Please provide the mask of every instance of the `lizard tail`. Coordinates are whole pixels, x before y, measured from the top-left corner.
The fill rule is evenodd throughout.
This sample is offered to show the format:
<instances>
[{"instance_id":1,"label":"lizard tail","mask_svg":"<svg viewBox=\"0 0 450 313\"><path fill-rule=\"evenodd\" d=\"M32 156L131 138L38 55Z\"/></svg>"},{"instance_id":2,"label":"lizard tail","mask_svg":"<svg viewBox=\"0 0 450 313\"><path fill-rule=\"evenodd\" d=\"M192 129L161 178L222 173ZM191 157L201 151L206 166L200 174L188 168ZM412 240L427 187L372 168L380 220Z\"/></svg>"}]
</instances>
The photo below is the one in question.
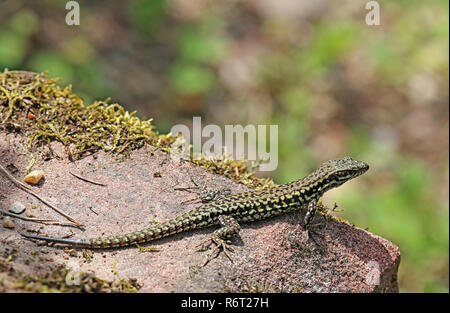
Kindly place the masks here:
<instances>
[{"instance_id":1,"label":"lizard tail","mask_svg":"<svg viewBox=\"0 0 450 313\"><path fill-rule=\"evenodd\" d=\"M125 234L106 237L101 237L89 239L81 239L61 238L49 237L20 233L23 236L29 239L42 240L47 242L51 242L64 244L71 246L94 249L102 249L122 247L128 246L140 243L144 243L169 236L196 227L191 227L187 225L177 224L178 218L170 221L164 222L146 229Z\"/></svg>"},{"instance_id":2,"label":"lizard tail","mask_svg":"<svg viewBox=\"0 0 450 313\"><path fill-rule=\"evenodd\" d=\"M60 238L48 237L42 236L32 235L25 233L19 232L21 236L28 238L28 239L43 240L49 242L60 243L67 244L72 246L85 247L90 247L91 245L89 240L83 239L78 239Z\"/></svg>"}]
</instances>

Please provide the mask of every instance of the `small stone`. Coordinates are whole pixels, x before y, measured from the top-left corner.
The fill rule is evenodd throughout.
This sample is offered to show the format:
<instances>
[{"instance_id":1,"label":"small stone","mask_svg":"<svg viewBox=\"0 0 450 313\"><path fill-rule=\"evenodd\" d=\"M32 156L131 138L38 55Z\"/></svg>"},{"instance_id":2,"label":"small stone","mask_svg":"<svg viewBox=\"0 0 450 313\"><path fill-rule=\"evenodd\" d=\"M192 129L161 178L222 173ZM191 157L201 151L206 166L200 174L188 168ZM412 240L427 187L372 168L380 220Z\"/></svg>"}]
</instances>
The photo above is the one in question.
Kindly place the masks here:
<instances>
[{"instance_id":1,"label":"small stone","mask_svg":"<svg viewBox=\"0 0 450 313\"><path fill-rule=\"evenodd\" d=\"M34 185L39 183L42 178L44 174L45 173L41 170L34 170L24 177L24 181L26 182Z\"/></svg>"},{"instance_id":2,"label":"small stone","mask_svg":"<svg viewBox=\"0 0 450 313\"><path fill-rule=\"evenodd\" d=\"M34 217L34 214L29 210L28 209L25 213L26 216L30 218Z\"/></svg>"},{"instance_id":3,"label":"small stone","mask_svg":"<svg viewBox=\"0 0 450 313\"><path fill-rule=\"evenodd\" d=\"M15 226L13 222L9 217L5 217L2 223L3 227L11 229L13 229Z\"/></svg>"},{"instance_id":4,"label":"small stone","mask_svg":"<svg viewBox=\"0 0 450 313\"><path fill-rule=\"evenodd\" d=\"M9 208L8 211L15 214L21 214L25 211L26 207L20 202L15 201Z\"/></svg>"}]
</instances>

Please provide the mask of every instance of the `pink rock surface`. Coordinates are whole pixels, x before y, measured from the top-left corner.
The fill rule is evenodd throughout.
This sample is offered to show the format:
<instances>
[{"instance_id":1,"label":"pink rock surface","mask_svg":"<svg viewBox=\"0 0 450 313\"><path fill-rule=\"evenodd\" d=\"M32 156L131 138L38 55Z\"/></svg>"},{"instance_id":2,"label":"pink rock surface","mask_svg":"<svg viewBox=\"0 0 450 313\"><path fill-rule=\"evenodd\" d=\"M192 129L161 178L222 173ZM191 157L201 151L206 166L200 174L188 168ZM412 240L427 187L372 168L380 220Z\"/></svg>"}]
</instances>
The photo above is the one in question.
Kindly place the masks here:
<instances>
[{"instance_id":1,"label":"pink rock surface","mask_svg":"<svg viewBox=\"0 0 450 313\"><path fill-rule=\"evenodd\" d=\"M191 178L199 184L213 190L228 188L235 192L246 191L246 187L209 172L191 163L174 161L168 154L161 152L152 153L154 147L145 147L132 153L132 157L121 162L116 160L115 156L102 152L71 163L65 156L61 147L55 144L54 149L61 158L41 162L34 167L45 171L45 181L31 188L85 225L85 231L68 227L45 225L15 219L15 229L8 229L0 226L0 250L15 248L19 254L15 261L20 268L30 273L43 273L59 265L63 265L75 271L93 272L100 278L109 280L134 278L141 286L141 292L231 292L252 291L275 292L398 292L397 271L400 260L399 248L387 240L361 229L319 216L315 218L326 225L320 231L324 238L317 238L323 247L319 249L313 241L307 240L303 227L304 212L290 214L264 221L242 225L240 236L233 241L234 246L233 264L223 253L204 267L201 267L208 252L198 252L195 247L212 234L212 228L179 234L144 245L160 248L159 252L141 252L135 247L112 250L93 250L91 262L87 262L80 252L75 257L58 247L41 246L20 236L17 231L40 228L40 234L59 237L71 235L75 238L85 238L129 232L148 227L155 218L162 221L194 208L200 204L180 204L185 200L195 198L195 193L174 190L174 187L185 187L192 186ZM36 217L66 220L35 198L14 186L6 177L0 175L0 208L6 210L14 201L20 201L28 207L40 205L31 210ZM13 175L21 181L29 161L24 154L24 139L15 135L0 133L0 163L4 166L12 164L20 170ZM96 181L107 183L106 187L93 185L73 177L70 171ZM30 258L32 251L40 250L41 258Z\"/></svg>"}]
</instances>

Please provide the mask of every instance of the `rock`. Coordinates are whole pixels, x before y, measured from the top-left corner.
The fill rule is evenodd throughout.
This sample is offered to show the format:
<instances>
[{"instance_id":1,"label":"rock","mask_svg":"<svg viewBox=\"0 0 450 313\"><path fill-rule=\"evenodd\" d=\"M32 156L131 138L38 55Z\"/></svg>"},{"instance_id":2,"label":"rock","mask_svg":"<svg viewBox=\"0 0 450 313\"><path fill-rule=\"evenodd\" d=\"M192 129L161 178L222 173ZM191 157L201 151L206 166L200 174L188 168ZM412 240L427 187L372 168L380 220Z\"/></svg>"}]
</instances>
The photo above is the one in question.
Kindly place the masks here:
<instances>
[{"instance_id":1,"label":"rock","mask_svg":"<svg viewBox=\"0 0 450 313\"><path fill-rule=\"evenodd\" d=\"M6 217L3 219L2 226L6 228L13 229L15 227L14 223L11 218L7 217Z\"/></svg>"},{"instance_id":2,"label":"rock","mask_svg":"<svg viewBox=\"0 0 450 313\"><path fill-rule=\"evenodd\" d=\"M60 265L68 266L72 269L95 273L97 277L112 281L116 276L126 280L136 279L143 292L247 292L398 292L397 273L400 260L399 248L389 241L364 230L317 214L314 222L325 224L320 231L324 238L318 237L319 247L311 240L307 240L303 226L304 210L296 214L289 214L264 221L242 225L240 237L233 239L233 264L223 253L203 267L206 256L212 251L198 252L196 247L210 237L215 227L178 234L139 246L160 248L158 252L142 252L136 247L105 250L93 250L92 262L86 262L79 252L76 257L63 253L52 256L53 262L38 263L51 268ZM154 217L163 221L197 207L198 203L180 204L194 196L184 191L174 190L174 185L192 186L191 177L195 178L195 182L212 190L230 189L234 193L248 190L248 188L221 176L213 174L189 162L178 162L162 151L156 151L149 157L154 148L147 146L133 152L130 158L120 162L114 162L115 155L103 152L70 163L64 158L51 160L42 165L43 171L51 173L65 173L71 170L84 171L95 168L94 176L100 181L108 181L108 186L97 186L81 182L75 183L70 175L55 176L40 188L40 193L57 200L67 213L87 226L85 230L69 229L58 226L44 225L39 233L54 237L62 237L73 234L72 238L88 238L121 234L147 228ZM25 239L18 234L0 231L0 245L9 240L15 240L24 254L36 250L36 243ZM0 153L0 161L17 160L17 165L25 167L29 160L17 154ZM0 180L0 194L5 194L6 198L0 201L10 201L7 192L15 187L8 180ZM14 144L27 143L23 138L9 135L6 141L0 131L0 139ZM41 214L46 218L61 219L60 215L49 209L44 209ZM65 155L62 146L54 145L53 150L59 155ZM13 195L17 199L21 194L25 202L28 196L25 192L19 191ZM162 173L162 178L156 179L147 173ZM45 247L53 252L61 251L53 247ZM35 264L31 262L29 268L32 274ZM91 207L98 214L93 214L87 207ZM21 226L27 224L18 220Z\"/></svg>"},{"instance_id":3,"label":"rock","mask_svg":"<svg viewBox=\"0 0 450 313\"><path fill-rule=\"evenodd\" d=\"M22 214L26 209L25 205L24 205L20 202L16 201L9 207L8 211L15 214Z\"/></svg>"},{"instance_id":4,"label":"rock","mask_svg":"<svg viewBox=\"0 0 450 313\"><path fill-rule=\"evenodd\" d=\"M40 182L44 175L44 172L41 170L34 170L28 174L24 177L24 181L30 184L36 185L37 184Z\"/></svg>"}]
</instances>

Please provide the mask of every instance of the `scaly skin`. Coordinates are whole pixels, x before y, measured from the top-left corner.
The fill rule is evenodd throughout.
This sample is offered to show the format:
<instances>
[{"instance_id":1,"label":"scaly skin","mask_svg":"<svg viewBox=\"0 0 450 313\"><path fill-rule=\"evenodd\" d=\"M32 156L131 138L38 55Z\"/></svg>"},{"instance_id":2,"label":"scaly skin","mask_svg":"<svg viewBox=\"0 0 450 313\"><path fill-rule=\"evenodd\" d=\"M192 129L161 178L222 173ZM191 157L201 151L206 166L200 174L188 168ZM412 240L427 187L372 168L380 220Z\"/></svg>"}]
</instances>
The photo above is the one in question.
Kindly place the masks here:
<instances>
[{"instance_id":1,"label":"scaly skin","mask_svg":"<svg viewBox=\"0 0 450 313\"><path fill-rule=\"evenodd\" d=\"M316 209L316 203L326 191L339 186L345 182L358 176L367 171L369 167L366 163L357 161L349 157L327 161L311 174L300 180L271 188L228 195L204 204L197 208L149 228L127 234L89 239L67 239L38 236L27 234L21 234L28 238L94 249L117 248L148 242L182 232L217 225L223 226L214 232L212 239L217 245L223 244L223 240L229 238L239 232L239 224L262 220L306 208L309 209L305 216L305 225L307 229L313 219Z\"/></svg>"}]
</instances>

